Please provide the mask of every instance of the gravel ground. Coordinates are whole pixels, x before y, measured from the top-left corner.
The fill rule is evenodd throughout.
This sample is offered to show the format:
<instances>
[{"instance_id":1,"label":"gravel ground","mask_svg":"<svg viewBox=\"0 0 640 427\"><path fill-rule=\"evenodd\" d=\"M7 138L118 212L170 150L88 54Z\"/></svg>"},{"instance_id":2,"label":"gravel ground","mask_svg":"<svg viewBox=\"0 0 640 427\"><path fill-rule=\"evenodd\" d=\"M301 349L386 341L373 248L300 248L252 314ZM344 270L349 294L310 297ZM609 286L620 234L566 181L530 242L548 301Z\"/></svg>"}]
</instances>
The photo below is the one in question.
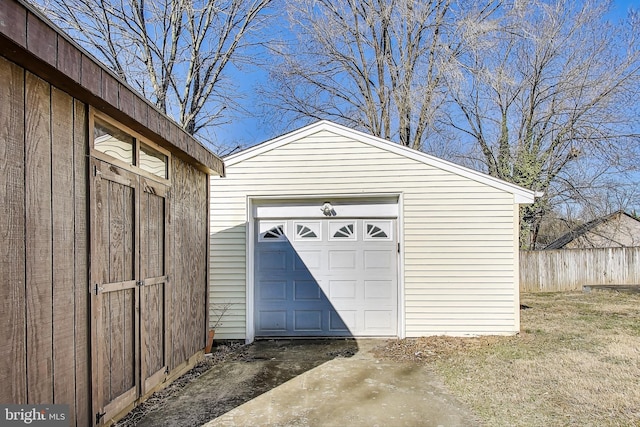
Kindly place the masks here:
<instances>
[{"instance_id":1,"label":"gravel ground","mask_svg":"<svg viewBox=\"0 0 640 427\"><path fill-rule=\"evenodd\" d=\"M143 418L149 413L160 407L188 384L205 373L212 367L225 361L234 360L241 360L246 357L246 345L238 343L231 343L217 346L213 352L188 372L177 379L164 389L154 393L144 402L133 410L113 426L118 427L133 427Z\"/></svg>"}]
</instances>

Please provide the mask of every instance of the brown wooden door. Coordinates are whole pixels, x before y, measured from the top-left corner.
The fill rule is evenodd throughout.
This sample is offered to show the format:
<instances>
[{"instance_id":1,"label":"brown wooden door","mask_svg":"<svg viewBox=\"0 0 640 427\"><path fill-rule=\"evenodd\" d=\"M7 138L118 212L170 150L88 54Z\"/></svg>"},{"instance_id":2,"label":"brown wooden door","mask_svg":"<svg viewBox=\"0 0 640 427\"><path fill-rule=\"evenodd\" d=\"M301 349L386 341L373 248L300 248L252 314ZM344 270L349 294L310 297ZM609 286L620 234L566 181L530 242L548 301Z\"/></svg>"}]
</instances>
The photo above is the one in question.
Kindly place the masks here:
<instances>
[{"instance_id":1,"label":"brown wooden door","mask_svg":"<svg viewBox=\"0 0 640 427\"><path fill-rule=\"evenodd\" d=\"M166 260L167 234L167 187L139 176L132 172L96 159L92 159L91 211L91 257L92 363L93 402L96 424L101 424L109 420L166 377L167 365L165 296L168 281Z\"/></svg>"},{"instance_id":2,"label":"brown wooden door","mask_svg":"<svg viewBox=\"0 0 640 427\"><path fill-rule=\"evenodd\" d=\"M137 209L139 194L139 179L135 174L97 160L92 160L91 213L91 283L92 335L91 339L92 353L92 372L93 402L96 424L109 419L135 400L138 395L139 371L139 294L137 287L139 267L135 249L139 246L138 239Z\"/></svg>"},{"instance_id":3,"label":"brown wooden door","mask_svg":"<svg viewBox=\"0 0 640 427\"><path fill-rule=\"evenodd\" d=\"M169 209L168 202L168 187L145 178L141 177L140 208L140 301L141 355L141 394L143 395L164 379L168 372L167 360L168 356L168 349L165 331L167 330L168 288L167 261L168 234L166 229Z\"/></svg>"}]
</instances>

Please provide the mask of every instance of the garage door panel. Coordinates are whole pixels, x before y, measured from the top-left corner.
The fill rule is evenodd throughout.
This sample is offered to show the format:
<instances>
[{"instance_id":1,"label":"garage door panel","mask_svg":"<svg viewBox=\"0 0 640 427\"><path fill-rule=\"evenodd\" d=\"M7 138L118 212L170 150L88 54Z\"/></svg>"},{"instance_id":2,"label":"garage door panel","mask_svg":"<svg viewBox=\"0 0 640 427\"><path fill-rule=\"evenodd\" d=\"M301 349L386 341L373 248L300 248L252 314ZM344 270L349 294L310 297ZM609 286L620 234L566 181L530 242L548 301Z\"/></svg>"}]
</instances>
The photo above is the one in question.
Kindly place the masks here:
<instances>
[{"instance_id":1,"label":"garage door panel","mask_svg":"<svg viewBox=\"0 0 640 427\"><path fill-rule=\"evenodd\" d=\"M354 250L329 250L329 270L330 272L338 270L350 270L355 271L356 269L357 252Z\"/></svg>"},{"instance_id":2,"label":"garage door panel","mask_svg":"<svg viewBox=\"0 0 640 427\"><path fill-rule=\"evenodd\" d=\"M330 331L335 332L350 332L350 330L354 329L356 325L356 311L349 311L345 310L340 313L334 310L330 310L329 315L329 327Z\"/></svg>"},{"instance_id":3,"label":"garage door panel","mask_svg":"<svg viewBox=\"0 0 640 427\"><path fill-rule=\"evenodd\" d=\"M262 272L263 271L269 272L278 271L287 271L287 252L283 250L261 250L258 255L258 271Z\"/></svg>"},{"instance_id":4,"label":"garage door panel","mask_svg":"<svg viewBox=\"0 0 640 427\"><path fill-rule=\"evenodd\" d=\"M357 296L357 280L329 280L329 300L333 301L337 299L342 300L355 300Z\"/></svg>"},{"instance_id":5,"label":"garage door panel","mask_svg":"<svg viewBox=\"0 0 640 427\"><path fill-rule=\"evenodd\" d=\"M286 301L287 293L287 281L261 281L258 285L259 290L260 294L260 299L264 301Z\"/></svg>"},{"instance_id":6,"label":"garage door panel","mask_svg":"<svg viewBox=\"0 0 640 427\"><path fill-rule=\"evenodd\" d=\"M294 256L294 261L293 270L298 271L310 271L320 269L322 265L322 251L318 250L298 250Z\"/></svg>"},{"instance_id":7,"label":"garage door panel","mask_svg":"<svg viewBox=\"0 0 640 427\"><path fill-rule=\"evenodd\" d=\"M378 300L384 303L390 303L394 301L395 290L393 285L393 280L364 280L364 298L369 301L374 300Z\"/></svg>"},{"instance_id":8,"label":"garage door panel","mask_svg":"<svg viewBox=\"0 0 640 427\"><path fill-rule=\"evenodd\" d=\"M364 266L365 270L389 270L395 262L396 255L394 251L384 250L364 250Z\"/></svg>"},{"instance_id":9,"label":"garage door panel","mask_svg":"<svg viewBox=\"0 0 640 427\"><path fill-rule=\"evenodd\" d=\"M365 310L364 313L364 317L365 329L370 330L387 330L395 323L394 314L391 310Z\"/></svg>"},{"instance_id":10,"label":"garage door panel","mask_svg":"<svg viewBox=\"0 0 640 427\"><path fill-rule=\"evenodd\" d=\"M323 314L322 310L295 310L293 313L294 331L299 332L321 332L323 329L322 314Z\"/></svg>"},{"instance_id":11,"label":"garage door panel","mask_svg":"<svg viewBox=\"0 0 640 427\"><path fill-rule=\"evenodd\" d=\"M321 301L323 294L322 290L317 282L313 280L295 280L293 283L293 296L294 300L301 301Z\"/></svg>"},{"instance_id":12,"label":"garage door panel","mask_svg":"<svg viewBox=\"0 0 640 427\"><path fill-rule=\"evenodd\" d=\"M259 323L262 330L266 331L283 333L287 331L287 314L286 310L275 310L271 311L261 311L259 314Z\"/></svg>"}]
</instances>

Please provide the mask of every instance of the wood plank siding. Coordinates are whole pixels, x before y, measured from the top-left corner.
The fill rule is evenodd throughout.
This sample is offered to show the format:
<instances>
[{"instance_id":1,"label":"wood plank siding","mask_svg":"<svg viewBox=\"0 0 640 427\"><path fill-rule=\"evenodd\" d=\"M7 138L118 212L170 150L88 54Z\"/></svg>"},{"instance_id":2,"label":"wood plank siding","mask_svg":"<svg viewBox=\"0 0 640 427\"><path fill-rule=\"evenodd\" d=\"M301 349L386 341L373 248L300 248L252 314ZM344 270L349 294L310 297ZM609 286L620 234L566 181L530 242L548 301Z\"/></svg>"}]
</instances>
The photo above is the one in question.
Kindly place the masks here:
<instances>
[{"instance_id":1,"label":"wood plank siding","mask_svg":"<svg viewBox=\"0 0 640 427\"><path fill-rule=\"evenodd\" d=\"M118 79L26 3L14 0L0 0L0 249L0 340L0 403L69 405L70 426L108 424L196 363L206 343L207 309L209 173L223 174L222 161ZM100 115L133 130L145 143L167 154L168 178L161 178L131 165L124 165L131 186L117 176L111 185L100 175L96 165L117 169L106 155L93 149L94 117ZM113 285L108 292L96 291L96 276ZM106 417L98 412L107 404L112 410ZM104 232L96 230L102 220Z\"/></svg>"},{"instance_id":2,"label":"wood plank siding","mask_svg":"<svg viewBox=\"0 0 640 427\"><path fill-rule=\"evenodd\" d=\"M518 306L517 235L518 213L513 194L456 174L348 137L325 130L226 166L226 178L211 178L212 218L210 307L219 301L234 302L215 338L245 338L245 310L247 249L246 245L247 197L317 197L366 194L401 194L401 244L404 262L402 267L406 337L438 334L452 334L515 333L519 328Z\"/></svg>"},{"instance_id":3,"label":"wood plank siding","mask_svg":"<svg viewBox=\"0 0 640 427\"><path fill-rule=\"evenodd\" d=\"M25 220L25 183L24 104L24 71L19 67L0 58L0 81L9 83L0 87L0 141L0 176L5 177L6 183L0 186L0 233L3 243L0 247L0 276L2 283L0 290L0 299L2 306L2 317L4 326L0 330L0 338L3 344L0 348L0 373L3 385L0 389L0 401L5 402L26 403L27 378L26 353L27 346L25 324L26 291Z\"/></svg>"},{"instance_id":4,"label":"wood plank siding","mask_svg":"<svg viewBox=\"0 0 640 427\"><path fill-rule=\"evenodd\" d=\"M207 258L208 230L207 225L208 193L208 175L179 160L172 162L173 179L171 201L171 255L170 260L172 264L171 293L171 307L167 315L170 319L171 333L169 338L172 350L169 360L170 369L179 368L181 364L196 352L204 348L206 341L206 330L201 327L205 325L206 309L206 286L194 286L190 284L206 284L207 274ZM190 333L194 330L200 330L199 334Z\"/></svg>"},{"instance_id":5,"label":"wood plank siding","mask_svg":"<svg viewBox=\"0 0 640 427\"><path fill-rule=\"evenodd\" d=\"M70 406L71 425L85 425L90 422L89 389L87 248L88 244L86 206L87 153L86 106L20 67L0 57L0 81L12 83L0 85L0 107L8 111L2 111L0 176L4 179L1 196L3 213L0 226L4 244L0 263L1 291L5 296L1 319L10 326L3 329L4 336L0 364L0 401L8 403L64 403Z\"/></svg>"}]
</instances>

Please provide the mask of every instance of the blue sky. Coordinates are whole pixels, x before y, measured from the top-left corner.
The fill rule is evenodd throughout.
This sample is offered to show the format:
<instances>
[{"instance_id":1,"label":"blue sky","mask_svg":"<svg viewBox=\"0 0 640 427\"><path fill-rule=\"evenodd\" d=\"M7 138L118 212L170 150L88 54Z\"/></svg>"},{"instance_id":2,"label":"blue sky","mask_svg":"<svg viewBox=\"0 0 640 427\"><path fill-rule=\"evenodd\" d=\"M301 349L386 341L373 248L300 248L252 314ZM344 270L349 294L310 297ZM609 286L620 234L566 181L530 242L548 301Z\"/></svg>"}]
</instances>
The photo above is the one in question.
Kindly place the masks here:
<instances>
[{"instance_id":1,"label":"blue sky","mask_svg":"<svg viewBox=\"0 0 640 427\"><path fill-rule=\"evenodd\" d=\"M218 146L224 146L232 148L239 144L244 148L254 145L278 136L283 133L294 130L290 129L278 130L263 121L264 119L259 109L259 101L256 90L257 86L266 82L268 77L265 72L257 69L251 70L247 68L236 74L236 82L245 96L238 102L250 113L255 112L255 115L239 116L228 123L217 127L214 136ZM610 18L615 21L625 19L629 9L640 9L640 0L614 0Z\"/></svg>"}]
</instances>

